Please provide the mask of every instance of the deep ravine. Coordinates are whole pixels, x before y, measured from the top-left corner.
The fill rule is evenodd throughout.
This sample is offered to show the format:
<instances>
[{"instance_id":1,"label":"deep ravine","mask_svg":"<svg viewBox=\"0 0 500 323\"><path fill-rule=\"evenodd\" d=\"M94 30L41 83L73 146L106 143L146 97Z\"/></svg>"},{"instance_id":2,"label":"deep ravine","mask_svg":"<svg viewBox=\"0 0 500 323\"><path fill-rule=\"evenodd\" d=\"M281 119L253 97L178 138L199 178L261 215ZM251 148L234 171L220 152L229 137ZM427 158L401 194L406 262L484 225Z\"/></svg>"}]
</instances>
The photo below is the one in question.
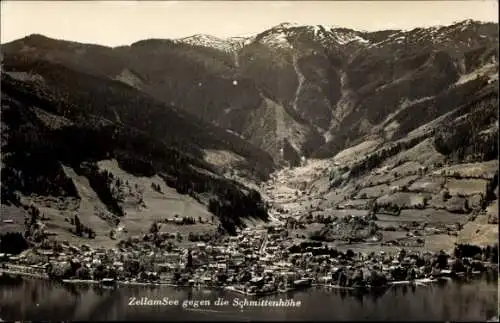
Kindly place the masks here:
<instances>
[{"instance_id":1,"label":"deep ravine","mask_svg":"<svg viewBox=\"0 0 500 323\"><path fill-rule=\"evenodd\" d=\"M329 128L324 134L325 142L332 141L331 132L342 120L354 106L354 93L349 87L348 76L346 70L339 70L338 72L340 75L341 89L340 87L341 96L337 103L333 108L331 112L332 112L331 120Z\"/></svg>"},{"instance_id":2,"label":"deep ravine","mask_svg":"<svg viewBox=\"0 0 500 323\"><path fill-rule=\"evenodd\" d=\"M297 86L294 98L293 105L293 109L298 112L298 104L299 98L305 79L305 78L300 69L298 65L298 55L294 55L293 58L293 66L298 78L298 86Z\"/></svg>"}]
</instances>

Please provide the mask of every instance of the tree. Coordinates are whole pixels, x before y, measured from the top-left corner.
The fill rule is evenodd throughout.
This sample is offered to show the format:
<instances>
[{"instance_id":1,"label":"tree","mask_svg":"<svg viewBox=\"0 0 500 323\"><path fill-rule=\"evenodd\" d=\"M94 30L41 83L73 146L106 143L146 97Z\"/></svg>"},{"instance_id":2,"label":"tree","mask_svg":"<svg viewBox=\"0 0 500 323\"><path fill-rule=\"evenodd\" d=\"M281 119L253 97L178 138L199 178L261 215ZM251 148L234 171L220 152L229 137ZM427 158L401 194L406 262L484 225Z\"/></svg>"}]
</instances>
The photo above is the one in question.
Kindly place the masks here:
<instances>
[{"instance_id":1,"label":"tree","mask_svg":"<svg viewBox=\"0 0 500 323\"><path fill-rule=\"evenodd\" d=\"M138 274L140 270L140 263L138 260L132 259L133 260L129 260L125 261L124 266L124 270L132 276L134 276Z\"/></svg>"},{"instance_id":2,"label":"tree","mask_svg":"<svg viewBox=\"0 0 500 323\"><path fill-rule=\"evenodd\" d=\"M174 245L171 241L167 241L165 247L165 248L167 252L171 252L173 250L174 246Z\"/></svg>"},{"instance_id":3,"label":"tree","mask_svg":"<svg viewBox=\"0 0 500 323\"><path fill-rule=\"evenodd\" d=\"M41 229L34 229L31 237L32 239L32 241L37 243L41 242L45 239L46 235L44 231Z\"/></svg>"},{"instance_id":4,"label":"tree","mask_svg":"<svg viewBox=\"0 0 500 323\"><path fill-rule=\"evenodd\" d=\"M491 248L490 253L490 262L493 263L498 263L498 244L496 244Z\"/></svg>"},{"instance_id":5,"label":"tree","mask_svg":"<svg viewBox=\"0 0 500 323\"><path fill-rule=\"evenodd\" d=\"M355 253L352 251L354 250L348 249L346 252L345 256L348 258L352 259L353 257L354 259Z\"/></svg>"},{"instance_id":6,"label":"tree","mask_svg":"<svg viewBox=\"0 0 500 323\"><path fill-rule=\"evenodd\" d=\"M75 230L77 235L81 236L82 234L83 228L79 218L78 215L75 215L74 218Z\"/></svg>"},{"instance_id":7,"label":"tree","mask_svg":"<svg viewBox=\"0 0 500 323\"><path fill-rule=\"evenodd\" d=\"M109 268L108 270L105 270L104 274L105 278L117 279L118 275L117 270L113 268Z\"/></svg>"},{"instance_id":8,"label":"tree","mask_svg":"<svg viewBox=\"0 0 500 323\"><path fill-rule=\"evenodd\" d=\"M77 279L87 280L91 278L91 274L89 269L83 266L79 268L78 268L75 275Z\"/></svg>"},{"instance_id":9,"label":"tree","mask_svg":"<svg viewBox=\"0 0 500 323\"><path fill-rule=\"evenodd\" d=\"M440 251L440 252L437 258L437 264L440 269L442 269L446 268L448 261L448 256L443 252L445 251Z\"/></svg>"},{"instance_id":10,"label":"tree","mask_svg":"<svg viewBox=\"0 0 500 323\"><path fill-rule=\"evenodd\" d=\"M464 210L467 212L471 210L470 206L469 205L468 199L465 198L464 201Z\"/></svg>"},{"instance_id":11,"label":"tree","mask_svg":"<svg viewBox=\"0 0 500 323\"><path fill-rule=\"evenodd\" d=\"M173 279L175 283L176 281L176 283L180 281L181 277L181 275L179 271L177 270L176 270L173 275Z\"/></svg>"},{"instance_id":12,"label":"tree","mask_svg":"<svg viewBox=\"0 0 500 323\"><path fill-rule=\"evenodd\" d=\"M101 279L105 278L104 266L102 265L98 265L94 270L92 275L94 280L103 280Z\"/></svg>"},{"instance_id":13,"label":"tree","mask_svg":"<svg viewBox=\"0 0 500 323\"><path fill-rule=\"evenodd\" d=\"M198 241L198 237L199 238L195 233L191 232L190 232L188 236L188 240L192 242Z\"/></svg>"},{"instance_id":14,"label":"tree","mask_svg":"<svg viewBox=\"0 0 500 323\"><path fill-rule=\"evenodd\" d=\"M157 234L159 231L159 225L157 221L154 221L151 226L149 232L153 234Z\"/></svg>"}]
</instances>

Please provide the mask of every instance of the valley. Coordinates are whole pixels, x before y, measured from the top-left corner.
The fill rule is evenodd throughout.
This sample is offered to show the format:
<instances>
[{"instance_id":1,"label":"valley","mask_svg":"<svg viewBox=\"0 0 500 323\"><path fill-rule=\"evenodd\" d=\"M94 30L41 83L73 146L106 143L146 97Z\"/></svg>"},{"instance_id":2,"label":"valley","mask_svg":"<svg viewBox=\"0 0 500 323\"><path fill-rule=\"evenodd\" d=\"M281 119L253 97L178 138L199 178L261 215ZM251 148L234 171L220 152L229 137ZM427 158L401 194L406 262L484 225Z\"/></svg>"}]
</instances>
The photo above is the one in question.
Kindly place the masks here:
<instances>
[{"instance_id":1,"label":"valley","mask_svg":"<svg viewBox=\"0 0 500 323\"><path fill-rule=\"evenodd\" d=\"M116 48L56 40L37 34L2 45L2 160L1 251L15 272L24 268L59 279L113 278L123 282L167 282L178 285L215 281L220 285L237 286L246 293L286 291L290 272L294 285L310 282L320 284L324 277L339 279L335 268L340 264L354 280L351 264L376 273L369 279L366 273L363 284L384 276L385 282L439 278L451 271L466 275L493 265L498 247L498 79L498 24L464 21L452 25L401 31L361 32L343 28L281 24L247 39L223 39L202 35L173 40L152 38ZM389 266L394 260L405 264Z\"/></svg>"},{"instance_id":2,"label":"valley","mask_svg":"<svg viewBox=\"0 0 500 323\"><path fill-rule=\"evenodd\" d=\"M478 1L206 1L60 2L2 1L0 53L0 321L190 321L372 321L498 321L499 255L499 43L498 2Z\"/></svg>"},{"instance_id":3,"label":"valley","mask_svg":"<svg viewBox=\"0 0 500 323\"><path fill-rule=\"evenodd\" d=\"M272 180L263 186L265 197L269 199L279 214L279 219L296 223L302 228L289 232L298 242L312 239L345 249L357 249L369 252L382 250L393 251L402 248L414 250L450 251L458 244L468 244L484 246L497 244L498 222L490 212L496 208L497 195L490 202L483 199L498 179L498 161L435 167L436 160L444 160L443 156L436 152L428 142L421 143L412 150L397 155L369 173L345 185L349 177L347 170L357 157L355 151L338 153L339 158L330 161L320 160L308 160L306 165L291 169L284 169L272 175ZM327 228L331 229L335 222L346 217L362 217L371 215L375 229L372 236L368 236L355 243L349 242L349 232L344 240L326 236L315 237L314 234ZM410 154L420 154L427 157L416 161L401 161ZM449 170L456 168L461 169L464 173ZM343 160L342 164L335 160Z\"/></svg>"}]
</instances>

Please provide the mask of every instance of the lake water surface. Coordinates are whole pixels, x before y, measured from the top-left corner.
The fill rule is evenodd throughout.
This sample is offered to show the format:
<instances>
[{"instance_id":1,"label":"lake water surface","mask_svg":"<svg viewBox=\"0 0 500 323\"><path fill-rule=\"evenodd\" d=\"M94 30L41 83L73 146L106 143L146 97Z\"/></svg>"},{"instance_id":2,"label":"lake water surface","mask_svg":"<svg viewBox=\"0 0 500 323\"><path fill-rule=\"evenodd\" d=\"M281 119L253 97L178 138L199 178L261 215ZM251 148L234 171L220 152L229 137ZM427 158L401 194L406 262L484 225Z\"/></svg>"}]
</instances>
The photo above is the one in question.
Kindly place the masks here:
<instances>
[{"instance_id":1,"label":"lake water surface","mask_svg":"<svg viewBox=\"0 0 500 323\"><path fill-rule=\"evenodd\" d=\"M450 282L445 284L422 287L405 287L391 288L378 294L360 295L318 288L263 298L268 300L291 299L302 304L297 307L233 307L236 297L239 301L256 299L226 291L177 289L169 287L120 287L116 289L100 289L94 286L80 286L37 280L25 280L14 282L0 282L0 317L4 320L127 320L147 321L156 320L181 321L192 320L209 321L248 321L252 320L283 321L328 320L378 320L401 321L429 320L440 321L485 321L497 315L498 303L498 279L478 280L467 284ZM165 297L181 302L176 306L129 306L129 300L133 297L137 298L160 299ZM182 306L183 300L209 300L212 305L195 308ZM230 302L224 306L214 306L215 301L220 298Z\"/></svg>"}]
</instances>

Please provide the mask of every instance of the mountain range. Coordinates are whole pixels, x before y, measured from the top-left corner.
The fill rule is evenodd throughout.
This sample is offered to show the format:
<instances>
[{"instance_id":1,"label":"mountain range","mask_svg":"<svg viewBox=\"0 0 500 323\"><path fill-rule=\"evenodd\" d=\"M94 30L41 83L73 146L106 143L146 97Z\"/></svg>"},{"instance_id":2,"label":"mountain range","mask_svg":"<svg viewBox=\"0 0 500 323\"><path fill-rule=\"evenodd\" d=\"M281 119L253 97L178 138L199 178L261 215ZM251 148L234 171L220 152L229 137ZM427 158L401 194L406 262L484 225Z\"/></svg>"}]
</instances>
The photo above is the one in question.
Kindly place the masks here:
<instances>
[{"instance_id":1,"label":"mountain range","mask_svg":"<svg viewBox=\"0 0 500 323\"><path fill-rule=\"evenodd\" d=\"M122 170L137 176L158 176L176 182L171 186L207 204L215 198L229 219L248 216L267 217L264 204L257 189L248 189L248 181L265 181L273 171L288 166L296 167L311 159L331 159L347 149L367 142L374 143L373 149L352 165L351 176L361 176L381 163L392 146L404 151L430 139L450 163L479 162L495 159L498 153L498 65L498 24L466 20L449 26L368 32L328 26L306 26L283 23L253 36L224 39L201 34L179 39L146 39L127 46L111 47L58 40L36 34L2 45L2 203L19 203L18 195L80 196L64 169L69 167L84 175L103 202L110 193L97 168L101 160L117 160ZM109 197L105 207L114 216L121 216ZM228 229L235 220L224 220Z\"/></svg>"}]
</instances>

